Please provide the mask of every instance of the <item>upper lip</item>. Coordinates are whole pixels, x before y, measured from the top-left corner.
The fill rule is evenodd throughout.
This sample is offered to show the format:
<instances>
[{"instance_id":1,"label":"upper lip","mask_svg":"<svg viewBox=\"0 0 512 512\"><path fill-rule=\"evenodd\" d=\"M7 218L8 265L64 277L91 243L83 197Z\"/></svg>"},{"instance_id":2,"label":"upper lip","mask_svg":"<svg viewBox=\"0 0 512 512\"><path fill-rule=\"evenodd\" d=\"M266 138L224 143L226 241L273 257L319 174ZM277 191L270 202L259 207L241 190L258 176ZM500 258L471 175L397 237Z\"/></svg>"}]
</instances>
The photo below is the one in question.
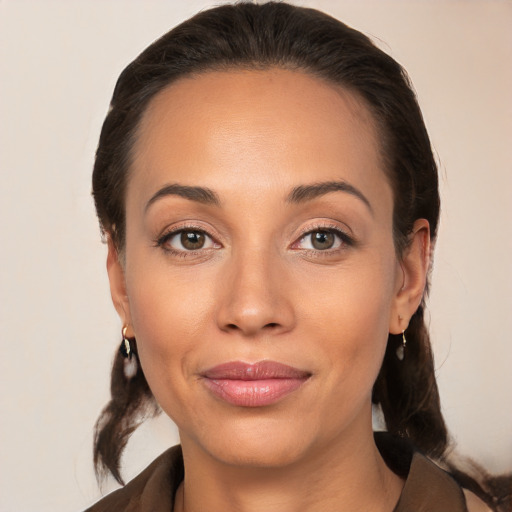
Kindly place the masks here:
<instances>
[{"instance_id":1,"label":"upper lip","mask_svg":"<svg viewBox=\"0 0 512 512\"><path fill-rule=\"evenodd\" d=\"M277 379L305 379L311 376L310 372L298 369L288 365L269 360L265 360L254 363L248 363L240 361L227 362L208 369L201 374L208 379L220 380L224 379L229 380L242 380L249 381L254 380Z\"/></svg>"}]
</instances>

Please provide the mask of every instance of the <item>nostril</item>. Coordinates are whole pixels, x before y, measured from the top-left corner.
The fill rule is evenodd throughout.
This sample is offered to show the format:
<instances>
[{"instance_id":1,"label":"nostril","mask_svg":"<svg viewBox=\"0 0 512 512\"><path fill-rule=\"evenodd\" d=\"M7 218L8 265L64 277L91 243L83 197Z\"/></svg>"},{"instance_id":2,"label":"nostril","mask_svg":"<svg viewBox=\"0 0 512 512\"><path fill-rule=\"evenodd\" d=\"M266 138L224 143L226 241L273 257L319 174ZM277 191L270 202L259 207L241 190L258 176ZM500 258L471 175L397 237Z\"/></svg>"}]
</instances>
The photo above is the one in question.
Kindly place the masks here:
<instances>
[{"instance_id":1,"label":"nostril","mask_svg":"<svg viewBox=\"0 0 512 512\"><path fill-rule=\"evenodd\" d=\"M262 327L265 329L273 330L278 327L279 327L279 323L271 322L266 324ZM228 323L230 324L226 324L226 329L232 331L236 331L241 330L239 326L233 323Z\"/></svg>"}]
</instances>

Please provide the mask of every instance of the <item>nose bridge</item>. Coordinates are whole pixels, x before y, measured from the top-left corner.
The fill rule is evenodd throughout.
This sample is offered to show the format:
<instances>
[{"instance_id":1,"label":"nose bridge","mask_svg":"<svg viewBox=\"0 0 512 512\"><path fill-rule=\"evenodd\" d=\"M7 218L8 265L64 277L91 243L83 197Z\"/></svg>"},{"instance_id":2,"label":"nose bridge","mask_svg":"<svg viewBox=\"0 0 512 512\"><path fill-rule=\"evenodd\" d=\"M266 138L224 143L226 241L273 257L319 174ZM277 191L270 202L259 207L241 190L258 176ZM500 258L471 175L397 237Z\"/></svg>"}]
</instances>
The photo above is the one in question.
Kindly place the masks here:
<instances>
[{"instance_id":1,"label":"nose bridge","mask_svg":"<svg viewBox=\"0 0 512 512\"><path fill-rule=\"evenodd\" d=\"M231 331L238 331L248 336L254 336L263 330L282 331L290 329L294 323L293 307L278 275L281 268L279 255L271 247L252 244L234 249L227 265L226 279L223 284L225 288L219 310L218 322L221 329Z\"/></svg>"}]
</instances>

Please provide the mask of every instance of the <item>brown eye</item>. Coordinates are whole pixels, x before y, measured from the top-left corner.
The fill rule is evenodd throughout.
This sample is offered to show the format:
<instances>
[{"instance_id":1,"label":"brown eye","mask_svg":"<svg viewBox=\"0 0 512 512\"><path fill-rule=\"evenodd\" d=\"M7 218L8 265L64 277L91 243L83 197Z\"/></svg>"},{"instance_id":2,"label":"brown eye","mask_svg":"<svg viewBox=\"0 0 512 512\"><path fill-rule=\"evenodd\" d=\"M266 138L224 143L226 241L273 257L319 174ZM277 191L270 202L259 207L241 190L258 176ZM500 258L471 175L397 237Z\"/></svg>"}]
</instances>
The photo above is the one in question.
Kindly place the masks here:
<instances>
[{"instance_id":1,"label":"brown eye","mask_svg":"<svg viewBox=\"0 0 512 512\"><path fill-rule=\"evenodd\" d=\"M156 242L156 245L169 252L185 257L188 255L194 256L196 251L206 251L212 249L220 249L222 246L214 241L214 239L206 232L200 229L188 228L183 228L163 234Z\"/></svg>"},{"instance_id":2,"label":"brown eye","mask_svg":"<svg viewBox=\"0 0 512 512\"><path fill-rule=\"evenodd\" d=\"M334 233L326 231L315 231L310 234L311 239L311 243L314 249L321 250L326 250L331 248L335 245L336 238Z\"/></svg>"},{"instance_id":3,"label":"brown eye","mask_svg":"<svg viewBox=\"0 0 512 512\"><path fill-rule=\"evenodd\" d=\"M205 237L204 233L197 231L183 231L180 235L180 240L182 247L188 250L197 250L203 248L205 244Z\"/></svg>"},{"instance_id":4,"label":"brown eye","mask_svg":"<svg viewBox=\"0 0 512 512\"><path fill-rule=\"evenodd\" d=\"M300 240L293 244L293 249L300 249L312 251L327 252L336 251L334 250L350 247L354 245L354 240L342 231L334 228L324 229L318 228L310 231L303 235Z\"/></svg>"}]
</instances>

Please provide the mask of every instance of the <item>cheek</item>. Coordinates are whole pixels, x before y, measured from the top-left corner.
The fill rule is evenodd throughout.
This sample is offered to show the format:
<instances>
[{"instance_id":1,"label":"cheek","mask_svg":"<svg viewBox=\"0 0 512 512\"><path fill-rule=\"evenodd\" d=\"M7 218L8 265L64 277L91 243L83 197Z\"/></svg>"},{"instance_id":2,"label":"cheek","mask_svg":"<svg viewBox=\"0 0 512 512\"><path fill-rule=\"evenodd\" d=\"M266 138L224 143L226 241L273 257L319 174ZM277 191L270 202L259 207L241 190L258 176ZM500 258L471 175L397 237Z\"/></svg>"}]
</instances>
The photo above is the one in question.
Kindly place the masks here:
<instances>
[{"instance_id":1,"label":"cheek","mask_svg":"<svg viewBox=\"0 0 512 512\"><path fill-rule=\"evenodd\" d=\"M325 351L325 355L330 361L332 377L352 386L370 389L380 369L388 337L390 312L393 304L395 273L396 264L394 258L379 255L326 276L323 287L306 283L305 290L308 289L308 299L303 308L303 316L307 318L312 332L316 332L316 339L320 340L316 348Z\"/></svg>"},{"instance_id":2,"label":"cheek","mask_svg":"<svg viewBox=\"0 0 512 512\"><path fill-rule=\"evenodd\" d=\"M175 270L160 254L133 250L132 254L131 265L127 265L127 292L130 299L130 312L136 335L146 344L151 345L152 350L167 352L167 347L176 343L186 345L188 337L192 338L202 329L214 301L211 276L206 272L199 272L190 267L185 267L181 270ZM181 336L185 332L187 336Z\"/></svg>"},{"instance_id":3,"label":"cheek","mask_svg":"<svg viewBox=\"0 0 512 512\"><path fill-rule=\"evenodd\" d=\"M213 291L208 284L210 280L189 272L171 274L166 266L161 264L154 265L146 258L143 264L134 259L131 271L126 273L131 277L127 283L127 291L130 298L130 307L131 319L137 341L137 346L142 367L149 384L158 401L166 411L174 407L166 407L166 402L184 401L184 386L187 380L193 377L194 355L200 348L209 345L205 331L212 318Z\"/></svg>"}]
</instances>

